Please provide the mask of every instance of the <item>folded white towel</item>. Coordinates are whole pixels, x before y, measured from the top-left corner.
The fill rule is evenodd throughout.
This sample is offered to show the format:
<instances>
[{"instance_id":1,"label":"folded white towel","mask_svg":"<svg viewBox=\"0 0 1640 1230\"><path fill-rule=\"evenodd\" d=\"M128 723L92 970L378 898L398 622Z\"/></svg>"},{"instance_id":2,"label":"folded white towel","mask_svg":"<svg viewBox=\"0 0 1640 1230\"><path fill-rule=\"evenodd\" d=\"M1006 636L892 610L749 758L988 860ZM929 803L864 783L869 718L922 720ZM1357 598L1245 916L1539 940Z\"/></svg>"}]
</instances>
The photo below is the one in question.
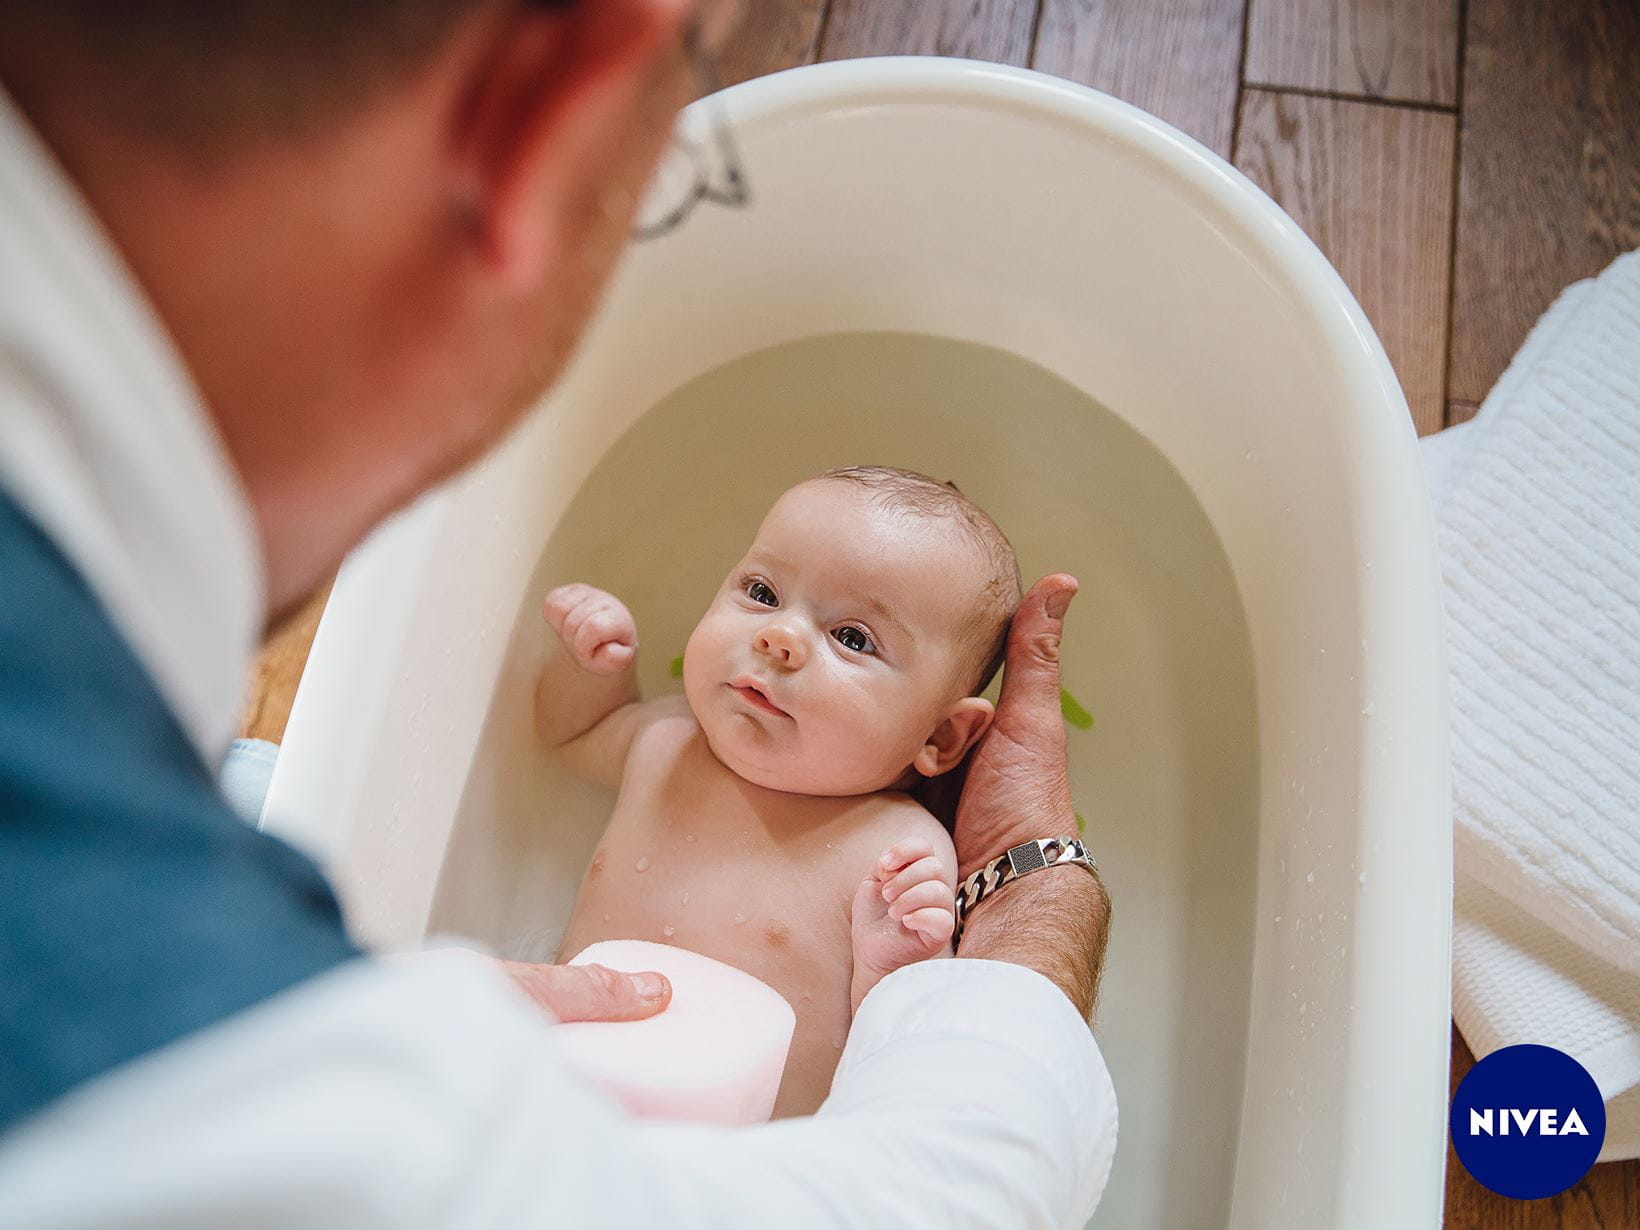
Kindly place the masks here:
<instances>
[{"instance_id":1,"label":"folded white towel","mask_svg":"<svg viewBox=\"0 0 1640 1230\"><path fill-rule=\"evenodd\" d=\"M1476 1054L1528 1040L1557 1046L1583 1061L1609 1102L1605 1158L1640 1156L1640 256L1639 251L1615 261L1600 277L1568 288L1540 321L1471 424L1431 438L1424 446L1442 552L1451 686L1455 834L1454 1015Z\"/></svg>"}]
</instances>

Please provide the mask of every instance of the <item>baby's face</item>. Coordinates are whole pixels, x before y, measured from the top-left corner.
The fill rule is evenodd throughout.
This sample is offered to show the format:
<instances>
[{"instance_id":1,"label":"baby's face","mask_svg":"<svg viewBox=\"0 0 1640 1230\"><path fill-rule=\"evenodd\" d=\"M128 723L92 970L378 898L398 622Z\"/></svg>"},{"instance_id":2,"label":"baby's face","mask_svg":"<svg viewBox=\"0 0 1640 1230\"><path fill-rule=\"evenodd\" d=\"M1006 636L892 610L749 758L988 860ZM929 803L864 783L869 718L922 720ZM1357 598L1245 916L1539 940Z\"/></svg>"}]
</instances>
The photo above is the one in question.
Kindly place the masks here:
<instances>
[{"instance_id":1,"label":"baby's face","mask_svg":"<svg viewBox=\"0 0 1640 1230\"><path fill-rule=\"evenodd\" d=\"M899 781L963 692L957 670L961 628L985 580L979 554L948 523L876 509L865 490L842 480L812 480L787 491L768 513L749 551L730 573L688 642L684 659L685 693L715 755L738 775L761 786L794 793L840 796L883 790Z\"/></svg>"}]
</instances>

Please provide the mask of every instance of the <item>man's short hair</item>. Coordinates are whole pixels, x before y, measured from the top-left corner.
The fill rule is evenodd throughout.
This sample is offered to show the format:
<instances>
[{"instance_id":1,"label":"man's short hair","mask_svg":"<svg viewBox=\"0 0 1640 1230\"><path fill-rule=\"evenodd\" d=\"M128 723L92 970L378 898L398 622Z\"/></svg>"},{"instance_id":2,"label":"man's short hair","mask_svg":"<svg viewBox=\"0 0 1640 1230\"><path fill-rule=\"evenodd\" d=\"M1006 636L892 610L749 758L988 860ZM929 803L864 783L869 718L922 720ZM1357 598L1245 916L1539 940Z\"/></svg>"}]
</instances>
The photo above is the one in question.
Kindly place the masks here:
<instances>
[{"instance_id":1,"label":"man's short hair","mask_svg":"<svg viewBox=\"0 0 1640 1230\"><path fill-rule=\"evenodd\" d=\"M882 507L927 518L948 519L967 537L982 559L987 577L963 628L958 667L967 694L976 695L986 688L1003 662L1011 620L1022 598L1022 581L1015 552L1005 535L988 515L961 492L954 482L942 482L915 471L883 466L848 466L826 471L818 479L850 481L869 490Z\"/></svg>"},{"instance_id":2,"label":"man's short hair","mask_svg":"<svg viewBox=\"0 0 1640 1230\"><path fill-rule=\"evenodd\" d=\"M219 152L256 138L302 137L323 131L428 64L458 21L497 0L6 0L3 37L18 38L76 76L87 93L98 93L97 107L142 134L189 153ZM531 0L543 7L565 7L585 0Z\"/></svg>"}]
</instances>

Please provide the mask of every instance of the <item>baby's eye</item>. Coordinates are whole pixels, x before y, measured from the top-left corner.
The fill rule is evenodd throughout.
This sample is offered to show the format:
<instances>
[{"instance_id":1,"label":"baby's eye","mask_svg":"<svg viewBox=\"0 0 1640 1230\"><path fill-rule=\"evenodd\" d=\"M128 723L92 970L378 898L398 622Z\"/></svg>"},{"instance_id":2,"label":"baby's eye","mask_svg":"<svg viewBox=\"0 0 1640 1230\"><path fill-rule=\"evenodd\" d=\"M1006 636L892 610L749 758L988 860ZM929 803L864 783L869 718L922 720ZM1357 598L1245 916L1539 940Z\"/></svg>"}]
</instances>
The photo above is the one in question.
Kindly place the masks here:
<instances>
[{"instance_id":1,"label":"baby's eye","mask_svg":"<svg viewBox=\"0 0 1640 1230\"><path fill-rule=\"evenodd\" d=\"M868 635L861 629L851 626L843 626L834 631L833 636L848 649L861 653L874 653L876 648Z\"/></svg>"},{"instance_id":2,"label":"baby's eye","mask_svg":"<svg viewBox=\"0 0 1640 1230\"><path fill-rule=\"evenodd\" d=\"M768 584L760 580L749 578L742 582L745 594L755 602L772 607L778 607L778 597Z\"/></svg>"}]
</instances>

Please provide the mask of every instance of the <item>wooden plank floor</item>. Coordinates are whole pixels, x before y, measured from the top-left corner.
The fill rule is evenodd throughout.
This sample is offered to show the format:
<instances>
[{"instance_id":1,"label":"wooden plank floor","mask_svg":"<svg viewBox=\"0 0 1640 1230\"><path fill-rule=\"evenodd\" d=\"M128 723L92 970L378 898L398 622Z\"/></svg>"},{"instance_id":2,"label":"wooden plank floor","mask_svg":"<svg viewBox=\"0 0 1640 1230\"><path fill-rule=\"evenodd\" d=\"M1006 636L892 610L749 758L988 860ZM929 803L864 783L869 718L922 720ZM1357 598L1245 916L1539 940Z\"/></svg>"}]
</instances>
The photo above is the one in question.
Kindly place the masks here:
<instances>
[{"instance_id":1,"label":"wooden plank floor","mask_svg":"<svg viewBox=\"0 0 1640 1230\"><path fill-rule=\"evenodd\" d=\"M864 55L939 53L1023 64L1103 89L1161 116L1236 163L1288 210L1341 270L1386 344L1420 433L1471 417L1532 324L1563 286L1640 244L1640 2L1623 0L764 0L746 6L749 17L719 67L726 84L807 62ZM1563 1196L1536 1202L1508 1201L1483 1190L1448 1156L1447 1230L1606 1230L1640 1226L1640 1161L1603 1165ZM269 643L252 684L246 732L279 739L323 601L321 595ZM1453 1087L1474 1060L1454 1030Z\"/></svg>"},{"instance_id":2,"label":"wooden plank floor","mask_svg":"<svg viewBox=\"0 0 1640 1230\"><path fill-rule=\"evenodd\" d=\"M1236 165L1285 207L1340 271L1373 323L1400 378L1419 434L1441 430L1445 416L1445 376L1456 117L1450 113L1248 88L1243 92L1235 156Z\"/></svg>"}]
</instances>

